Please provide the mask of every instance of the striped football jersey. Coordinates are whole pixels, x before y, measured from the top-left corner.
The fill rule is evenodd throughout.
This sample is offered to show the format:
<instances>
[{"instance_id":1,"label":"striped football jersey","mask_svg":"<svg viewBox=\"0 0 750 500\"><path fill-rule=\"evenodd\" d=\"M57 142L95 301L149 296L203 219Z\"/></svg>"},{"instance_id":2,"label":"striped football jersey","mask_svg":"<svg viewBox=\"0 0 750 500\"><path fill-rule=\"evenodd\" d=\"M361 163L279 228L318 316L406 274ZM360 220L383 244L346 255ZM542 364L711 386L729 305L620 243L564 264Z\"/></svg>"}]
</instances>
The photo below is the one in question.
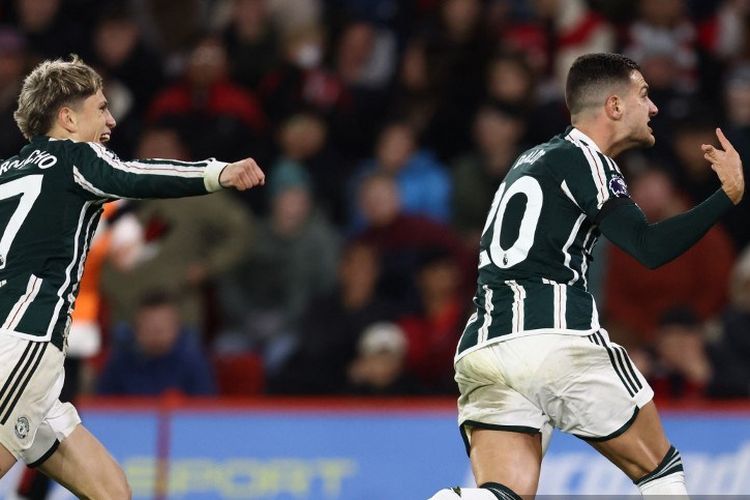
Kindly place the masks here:
<instances>
[{"instance_id":1,"label":"striped football jersey","mask_svg":"<svg viewBox=\"0 0 750 500\"><path fill-rule=\"evenodd\" d=\"M588 268L599 233L597 226L604 204L613 199L630 200L626 183L616 163L600 151L592 140L575 128L569 128L565 133L525 152L516 160L496 192L481 236L478 286L474 301L476 307L459 341L457 359L474 349L517 336L549 332L588 335L600 328L595 300L588 290Z\"/></svg>"},{"instance_id":2,"label":"striped football jersey","mask_svg":"<svg viewBox=\"0 0 750 500\"><path fill-rule=\"evenodd\" d=\"M188 162L152 159L124 162L100 144L35 137L18 155L0 163L0 225L2 232L0 239L0 333L6 333L37 341L48 341L62 349L90 244L105 202L117 198L163 198L199 195L219 189L218 177L225 164L212 159L200 162Z\"/></svg>"}]
</instances>

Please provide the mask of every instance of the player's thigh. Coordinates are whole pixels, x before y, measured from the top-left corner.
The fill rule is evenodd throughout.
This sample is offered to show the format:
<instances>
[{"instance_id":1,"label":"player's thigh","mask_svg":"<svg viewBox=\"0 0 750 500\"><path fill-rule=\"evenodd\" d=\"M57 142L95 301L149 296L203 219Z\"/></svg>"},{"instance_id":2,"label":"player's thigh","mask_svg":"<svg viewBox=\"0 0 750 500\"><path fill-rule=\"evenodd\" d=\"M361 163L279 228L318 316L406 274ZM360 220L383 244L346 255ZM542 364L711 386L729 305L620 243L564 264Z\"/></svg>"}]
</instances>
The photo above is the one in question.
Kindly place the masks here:
<instances>
[{"instance_id":1,"label":"player's thigh","mask_svg":"<svg viewBox=\"0 0 750 500\"><path fill-rule=\"evenodd\" d=\"M0 445L0 479L4 476L17 461L15 456L2 445Z\"/></svg>"},{"instance_id":2,"label":"player's thigh","mask_svg":"<svg viewBox=\"0 0 750 500\"><path fill-rule=\"evenodd\" d=\"M542 442L540 433L532 434L519 432L484 429L474 429L472 433L471 449L470 454L473 474L478 485L490 482L496 482L504 485L523 497L533 497L537 490L542 458Z\"/></svg>"},{"instance_id":3,"label":"player's thigh","mask_svg":"<svg viewBox=\"0 0 750 500\"><path fill-rule=\"evenodd\" d=\"M590 444L619 468L633 480L639 479L656 469L670 448L670 444L663 430L655 404L651 401L641 409L630 427L622 434L609 440L598 442L590 442Z\"/></svg>"},{"instance_id":4,"label":"player's thigh","mask_svg":"<svg viewBox=\"0 0 750 500\"><path fill-rule=\"evenodd\" d=\"M89 431L79 424L69 436L62 442L54 453L39 466L44 473L67 488L79 497L100 500L113 500L130 499L131 493L124 472L104 447Z\"/></svg>"},{"instance_id":5,"label":"player's thigh","mask_svg":"<svg viewBox=\"0 0 750 500\"><path fill-rule=\"evenodd\" d=\"M521 378L525 376L509 354L509 343L505 342L483 348L466 355L456 363L456 379L461 394L458 401L460 430L470 457L475 478L478 485L488 482L500 483L523 495L533 495L537 487L542 456L542 429L549 428L548 417L528 398L509 386L509 379Z\"/></svg>"}]
</instances>

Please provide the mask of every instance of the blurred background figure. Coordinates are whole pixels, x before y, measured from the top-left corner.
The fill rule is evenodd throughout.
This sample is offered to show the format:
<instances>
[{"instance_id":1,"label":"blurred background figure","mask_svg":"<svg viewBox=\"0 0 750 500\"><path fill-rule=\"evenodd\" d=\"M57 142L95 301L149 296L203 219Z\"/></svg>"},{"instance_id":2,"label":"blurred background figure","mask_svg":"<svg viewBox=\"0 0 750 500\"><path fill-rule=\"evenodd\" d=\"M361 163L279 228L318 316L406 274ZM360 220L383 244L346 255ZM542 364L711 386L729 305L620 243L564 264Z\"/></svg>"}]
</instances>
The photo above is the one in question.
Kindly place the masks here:
<instances>
[{"instance_id":1,"label":"blurred background figure","mask_svg":"<svg viewBox=\"0 0 750 500\"><path fill-rule=\"evenodd\" d=\"M209 199L205 197L185 198L174 200L150 200L137 203L135 212L144 228L145 249L130 270L124 271L108 264L102 274L102 285L111 313L113 323L132 321L137 307L145 293L154 289L166 289L175 299L181 320L186 326L201 331L210 331L214 322L212 291L218 277L233 270L240 263L251 247L254 224L251 215L240 202L227 192L218 192ZM161 158L190 159L189 154L179 133L173 128L148 128L142 135L137 153L139 158Z\"/></svg>"},{"instance_id":2,"label":"blurred background figure","mask_svg":"<svg viewBox=\"0 0 750 500\"><path fill-rule=\"evenodd\" d=\"M353 191L357 193L363 180L369 176L380 173L393 177L398 186L401 210L406 214L423 216L444 223L449 221L451 210L451 181L445 167L439 163L431 151L419 148L419 140L415 131L408 123L395 121L387 124L381 131L378 138L375 153L375 157L362 163L354 175ZM361 213L354 217L353 225L355 229L362 228L362 217ZM351 211L356 214L356 205Z\"/></svg>"},{"instance_id":3,"label":"blurred background figure","mask_svg":"<svg viewBox=\"0 0 750 500\"><path fill-rule=\"evenodd\" d=\"M0 158L7 158L16 154L26 142L19 130L13 117L13 113L16 109L17 99L27 67L27 60L26 43L21 32L9 26L0 26Z\"/></svg>"},{"instance_id":4,"label":"blurred background figure","mask_svg":"<svg viewBox=\"0 0 750 500\"><path fill-rule=\"evenodd\" d=\"M397 183L391 176L385 173L374 173L363 180L358 192L358 205L364 217L364 229L355 235L356 241L370 245L377 249L381 257L382 271L379 292L389 297L405 311L412 310L418 302L416 290L416 271L419 257L426 251L442 250L453 256L460 267L463 281L463 289L469 297L475 282L475 262L466 250L457 234L448 226L427 217L405 213L403 209Z\"/></svg>"},{"instance_id":5,"label":"blurred background figure","mask_svg":"<svg viewBox=\"0 0 750 500\"><path fill-rule=\"evenodd\" d=\"M729 289L730 303L715 320L705 323L700 322L689 310L679 310L664 319L659 336L658 353L662 371L662 388L669 396L678 398L707 396L714 398L747 398L750 394L750 341L747 334L750 329L750 251L746 250L738 259L733 269Z\"/></svg>"},{"instance_id":6,"label":"blurred background figure","mask_svg":"<svg viewBox=\"0 0 750 500\"><path fill-rule=\"evenodd\" d=\"M98 393L104 395L155 396L170 391L195 396L215 395L215 381L209 361L201 349L200 334L185 327L182 323L174 299L165 292L157 291L145 294L140 302L133 321L130 325L123 325L114 332L114 343L108 360L102 372L98 385Z\"/></svg>"},{"instance_id":7,"label":"blurred background figure","mask_svg":"<svg viewBox=\"0 0 750 500\"><path fill-rule=\"evenodd\" d=\"M296 348L271 382L270 391L291 394L342 394L346 392L347 368L356 355L358 342L362 333L368 325L385 320L391 321L395 318L396 306L377 292L381 269L378 253L372 246L351 241L344 246L338 265L336 289L312 300L299 323Z\"/></svg>"},{"instance_id":8,"label":"blurred background figure","mask_svg":"<svg viewBox=\"0 0 750 500\"><path fill-rule=\"evenodd\" d=\"M453 178L452 223L466 241L467 247L473 251L478 249L479 241L489 207L497 189L522 149L521 142L525 126L522 110L501 101L488 101L480 107L474 120L473 131L475 149L468 153L454 160L452 167Z\"/></svg>"},{"instance_id":9,"label":"blurred background figure","mask_svg":"<svg viewBox=\"0 0 750 500\"><path fill-rule=\"evenodd\" d=\"M417 270L417 285L419 304L417 309L398 318L397 323L404 331L408 344L406 356L406 368L409 374L415 378L426 392L437 394L455 394L456 390L453 378L453 359L458 341L463 329L467 315L467 303L461 288L462 284L459 267L451 255L443 251L429 251L422 254Z\"/></svg>"},{"instance_id":10,"label":"blurred background figure","mask_svg":"<svg viewBox=\"0 0 750 500\"><path fill-rule=\"evenodd\" d=\"M238 265L221 280L220 297L227 330L218 340L217 349L221 352L244 350L251 350L263 353L268 371L274 371L286 358L294 347L296 332L307 304L317 295L329 292L334 287L338 254L339 238L329 221L317 209L312 196L310 177L304 168L292 162L284 162L274 167L269 176L266 188L271 196L270 214L259 221L252 246Z\"/></svg>"},{"instance_id":11,"label":"blurred background figure","mask_svg":"<svg viewBox=\"0 0 750 500\"><path fill-rule=\"evenodd\" d=\"M252 92L238 85L229 78L227 54L221 38L208 36L200 39L191 50L186 68L181 80L158 93L148 108L147 123L153 125L167 120L175 126L185 138L191 156L203 159L218 150L229 159L237 159L253 155L261 164L265 157L262 148L266 124L262 107Z\"/></svg>"},{"instance_id":12,"label":"blurred background figure","mask_svg":"<svg viewBox=\"0 0 750 500\"><path fill-rule=\"evenodd\" d=\"M309 179L309 187L317 207L339 227L343 226L346 216L346 209L343 190L341 188L341 179L348 176L348 165L330 143L331 130L328 123L320 113L309 109L301 109L285 118L279 126L277 137L279 151L274 165L292 164L297 165Z\"/></svg>"},{"instance_id":13,"label":"blurred background figure","mask_svg":"<svg viewBox=\"0 0 750 500\"><path fill-rule=\"evenodd\" d=\"M230 65L230 73L233 80L246 87L255 90L264 75L271 71L278 64L280 53L278 28L273 24L269 10L269 0L230 0L231 10L228 16L228 23L222 34Z\"/></svg>"},{"instance_id":14,"label":"blurred background figure","mask_svg":"<svg viewBox=\"0 0 750 500\"><path fill-rule=\"evenodd\" d=\"M378 322L367 327L362 333L357 346L357 355L350 365L347 378L349 386L347 392L359 395L410 395L418 392L417 385L407 372L405 361L408 341L402 329L394 323Z\"/></svg>"}]
</instances>

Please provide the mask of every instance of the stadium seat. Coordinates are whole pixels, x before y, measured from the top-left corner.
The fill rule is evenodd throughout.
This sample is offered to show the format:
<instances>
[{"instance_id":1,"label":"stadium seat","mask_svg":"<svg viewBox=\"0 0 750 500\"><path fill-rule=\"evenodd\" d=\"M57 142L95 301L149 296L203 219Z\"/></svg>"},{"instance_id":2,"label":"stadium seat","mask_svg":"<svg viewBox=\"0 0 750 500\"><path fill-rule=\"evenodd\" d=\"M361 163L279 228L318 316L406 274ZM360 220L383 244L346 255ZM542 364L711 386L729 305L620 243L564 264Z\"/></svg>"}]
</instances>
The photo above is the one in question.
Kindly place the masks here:
<instances>
[{"instance_id":1,"label":"stadium seat","mask_svg":"<svg viewBox=\"0 0 750 500\"><path fill-rule=\"evenodd\" d=\"M242 396L257 395L262 393L265 385L263 361L259 355L251 353L243 353L239 354L218 354L213 357L213 363L216 375L218 393L223 396Z\"/></svg>"}]
</instances>

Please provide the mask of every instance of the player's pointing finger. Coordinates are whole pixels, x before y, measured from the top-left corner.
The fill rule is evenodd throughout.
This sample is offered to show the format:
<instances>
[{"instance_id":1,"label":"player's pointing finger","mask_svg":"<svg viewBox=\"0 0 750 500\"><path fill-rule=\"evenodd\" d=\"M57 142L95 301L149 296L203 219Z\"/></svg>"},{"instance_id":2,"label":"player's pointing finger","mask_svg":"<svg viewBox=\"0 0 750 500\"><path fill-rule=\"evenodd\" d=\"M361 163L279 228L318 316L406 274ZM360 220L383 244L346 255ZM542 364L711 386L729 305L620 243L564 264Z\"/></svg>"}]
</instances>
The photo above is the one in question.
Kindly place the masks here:
<instances>
[{"instance_id":1,"label":"player's pointing finger","mask_svg":"<svg viewBox=\"0 0 750 500\"><path fill-rule=\"evenodd\" d=\"M721 129L717 127L716 132L716 134L721 144L725 151L734 151L734 147L733 146L723 133Z\"/></svg>"}]
</instances>

